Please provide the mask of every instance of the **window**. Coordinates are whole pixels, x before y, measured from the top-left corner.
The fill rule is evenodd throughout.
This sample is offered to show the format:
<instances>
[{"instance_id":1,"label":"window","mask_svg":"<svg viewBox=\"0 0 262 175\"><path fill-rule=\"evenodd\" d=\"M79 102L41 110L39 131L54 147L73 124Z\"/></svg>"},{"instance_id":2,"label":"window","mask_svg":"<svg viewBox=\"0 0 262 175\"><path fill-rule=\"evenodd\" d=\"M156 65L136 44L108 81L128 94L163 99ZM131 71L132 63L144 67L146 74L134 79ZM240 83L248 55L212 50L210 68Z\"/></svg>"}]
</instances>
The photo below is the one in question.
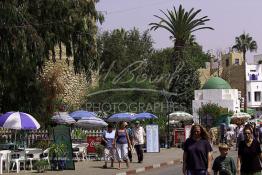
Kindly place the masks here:
<instances>
[{"instance_id":1,"label":"window","mask_svg":"<svg viewBox=\"0 0 262 175\"><path fill-rule=\"evenodd\" d=\"M238 65L239 65L239 59L237 57L235 60L235 64Z\"/></svg>"},{"instance_id":2,"label":"window","mask_svg":"<svg viewBox=\"0 0 262 175\"><path fill-rule=\"evenodd\" d=\"M226 65L228 68L229 64L229 59L226 59Z\"/></svg>"},{"instance_id":3,"label":"window","mask_svg":"<svg viewBox=\"0 0 262 175\"><path fill-rule=\"evenodd\" d=\"M250 103L251 99L251 94L252 93L248 92L248 100Z\"/></svg>"},{"instance_id":4,"label":"window","mask_svg":"<svg viewBox=\"0 0 262 175\"><path fill-rule=\"evenodd\" d=\"M254 91L255 99L256 102L261 101L261 92L260 91L256 91L255 93Z\"/></svg>"}]
</instances>

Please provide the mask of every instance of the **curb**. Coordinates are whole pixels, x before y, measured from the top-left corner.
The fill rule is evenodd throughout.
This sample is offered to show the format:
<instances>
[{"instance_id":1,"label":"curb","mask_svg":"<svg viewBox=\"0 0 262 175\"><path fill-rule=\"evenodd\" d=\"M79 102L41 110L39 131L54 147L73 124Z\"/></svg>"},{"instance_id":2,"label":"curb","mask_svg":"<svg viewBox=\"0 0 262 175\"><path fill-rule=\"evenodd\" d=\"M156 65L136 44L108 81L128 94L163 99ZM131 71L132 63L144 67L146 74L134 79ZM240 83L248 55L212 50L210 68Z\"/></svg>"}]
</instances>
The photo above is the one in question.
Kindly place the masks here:
<instances>
[{"instance_id":1,"label":"curb","mask_svg":"<svg viewBox=\"0 0 262 175\"><path fill-rule=\"evenodd\" d=\"M175 163L179 163L182 161L178 159L175 160L173 160L166 162L164 162L159 164L155 164L139 168L131 170L126 171L126 172L117 173L114 175L132 175L143 172L153 169L164 167L170 165L177 164Z\"/></svg>"}]
</instances>

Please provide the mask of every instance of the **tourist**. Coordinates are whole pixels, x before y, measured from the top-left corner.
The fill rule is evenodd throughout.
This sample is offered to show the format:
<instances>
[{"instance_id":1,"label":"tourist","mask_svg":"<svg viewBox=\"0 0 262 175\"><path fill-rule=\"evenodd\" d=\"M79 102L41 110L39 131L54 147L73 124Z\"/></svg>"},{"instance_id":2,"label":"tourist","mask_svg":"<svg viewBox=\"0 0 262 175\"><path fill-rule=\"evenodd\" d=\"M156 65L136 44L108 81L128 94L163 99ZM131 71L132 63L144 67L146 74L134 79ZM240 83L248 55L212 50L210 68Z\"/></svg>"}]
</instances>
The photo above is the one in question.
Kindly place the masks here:
<instances>
[{"instance_id":1,"label":"tourist","mask_svg":"<svg viewBox=\"0 0 262 175\"><path fill-rule=\"evenodd\" d=\"M140 127L140 123L139 121L135 121L135 126L132 130L133 141L132 139L132 141L136 151L138 159L138 163L142 163L143 161L143 149L145 137L146 136L145 133L144 129L141 125Z\"/></svg>"},{"instance_id":2,"label":"tourist","mask_svg":"<svg viewBox=\"0 0 262 175\"><path fill-rule=\"evenodd\" d=\"M115 147L116 145L117 156L119 164L118 168L120 171L121 167L121 161L124 161L126 164L127 168L129 168L128 155L128 149L131 149L131 143L126 129L127 123L125 122L121 122L120 121L118 130L116 132L114 142Z\"/></svg>"},{"instance_id":3,"label":"tourist","mask_svg":"<svg viewBox=\"0 0 262 175\"><path fill-rule=\"evenodd\" d=\"M253 130L251 126L250 125L246 125L243 130L244 136L244 141L242 141L239 143L238 152L237 165L237 169L238 175L242 174L240 175L261 175L262 166L261 168L262 155L260 145L258 141L253 137Z\"/></svg>"},{"instance_id":4,"label":"tourist","mask_svg":"<svg viewBox=\"0 0 262 175\"><path fill-rule=\"evenodd\" d=\"M115 130L112 129L114 128L112 124L109 124L108 127L107 131L104 132L102 137L102 141L100 142L104 143L105 148L104 151L105 165L104 163L103 168L107 168L107 162L110 161L111 161L111 167L113 167L114 160L115 156L115 148L113 147L113 143L115 136Z\"/></svg>"},{"instance_id":5,"label":"tourist","mask_svg":"<svg viewBox=\"0 0 262 175\"><path fill-rule=\"evenodd\" d=\"M223 143L221 144L219 144L219 148L220 154L214 161L212 169L213 169L214 173L214 175L235 175L236 173L236 168L235 163L232 157L228 156L228 154L229 146L227 144Z\"/></svg>"},{"instance_id":6,"label":"tourist","mask_svg":"<svg viewBox=\"0 0 262 175\"><path fill-rule=\"evenodd\" d=\"M190 135L188 139L186 140L184 145L183 162L183 174L186 175L206 175L206 174L210 175L211 173L212 150L212 148L209 141L209 136L207 132L201 125L197 124L196 124L194 125L193 125L190 131Z\"/></svg>"}]
</instances>

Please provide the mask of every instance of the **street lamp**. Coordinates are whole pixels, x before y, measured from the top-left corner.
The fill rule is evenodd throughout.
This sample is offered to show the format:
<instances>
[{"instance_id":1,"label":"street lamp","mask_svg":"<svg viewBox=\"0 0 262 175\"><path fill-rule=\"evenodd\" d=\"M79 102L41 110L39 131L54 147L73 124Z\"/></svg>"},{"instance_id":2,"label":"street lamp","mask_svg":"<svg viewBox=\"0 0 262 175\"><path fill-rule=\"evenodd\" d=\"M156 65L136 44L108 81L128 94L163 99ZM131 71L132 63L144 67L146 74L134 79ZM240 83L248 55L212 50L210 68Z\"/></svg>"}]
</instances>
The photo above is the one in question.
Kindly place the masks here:
<instances>
[{"instance_id":1,"label":"street lamp","mask_svg":"<svg viewBox=\"0 0 262 175\"><path fill-rule=\"evenodd\" d=\"M162 93L165 98L166 103L167 105L167 109L166 113L167 119L168 120L167 123L168 127L167 125L167 147L169 150L170 146L170 123L169 108L169 102L168 98L169 98L166 92L163 90Z\"/></svg>"}]
</instances>

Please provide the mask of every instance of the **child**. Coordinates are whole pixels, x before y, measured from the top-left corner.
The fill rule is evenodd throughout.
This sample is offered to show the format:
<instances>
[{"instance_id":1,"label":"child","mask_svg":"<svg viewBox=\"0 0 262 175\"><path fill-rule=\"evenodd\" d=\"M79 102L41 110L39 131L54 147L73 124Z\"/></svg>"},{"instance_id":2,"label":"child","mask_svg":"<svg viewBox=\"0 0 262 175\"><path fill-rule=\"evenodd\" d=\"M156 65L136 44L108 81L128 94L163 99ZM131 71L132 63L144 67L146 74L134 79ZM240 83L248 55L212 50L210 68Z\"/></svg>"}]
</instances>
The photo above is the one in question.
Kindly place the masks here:
<instances>
[{"instance_id":1,"label":"child","mask_svg":"<svg viewBox=\"0 0 262 175\"><path fill-rule=\"evenodd\" d=\"M235 175L236 173L236 167L234 161L232 157L227 156L229 148L229 146L227 144L223 143L219 145L220 156L217 157L214 161L212 169L213 169L214 173L214 175Z\"/></svg>"}]
</instances>

